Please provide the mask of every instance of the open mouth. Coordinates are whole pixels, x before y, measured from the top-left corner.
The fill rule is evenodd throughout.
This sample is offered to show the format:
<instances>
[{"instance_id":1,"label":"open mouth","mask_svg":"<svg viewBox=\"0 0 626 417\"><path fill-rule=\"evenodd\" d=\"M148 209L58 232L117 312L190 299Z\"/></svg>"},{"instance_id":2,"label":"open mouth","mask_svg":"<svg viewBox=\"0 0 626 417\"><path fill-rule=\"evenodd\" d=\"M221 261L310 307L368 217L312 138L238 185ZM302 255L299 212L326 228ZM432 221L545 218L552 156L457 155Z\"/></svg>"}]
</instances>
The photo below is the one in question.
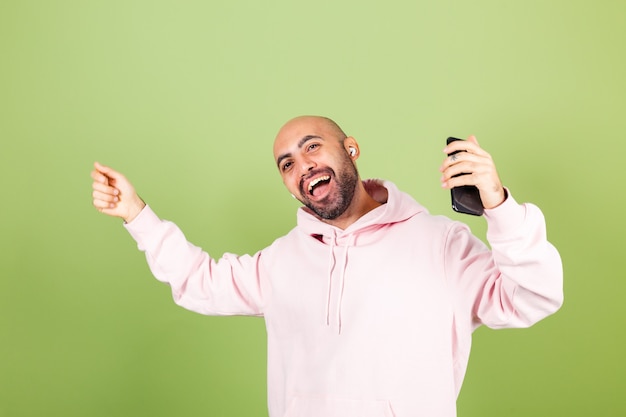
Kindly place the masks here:
<instances>
[{"instance_id":1,"label":"open mouth","mask_svg":"<svg viewBox=\"0 0 626 417\"><path fill-rule=\"evenodd\" d=\"M320 194L320 190L324 188L324 186L328 185L330 181L331 177L328 175L324 175L313 179L309 184L308 188L308 192L311 196L315 196Z\"/></svg>"}]
</instances>

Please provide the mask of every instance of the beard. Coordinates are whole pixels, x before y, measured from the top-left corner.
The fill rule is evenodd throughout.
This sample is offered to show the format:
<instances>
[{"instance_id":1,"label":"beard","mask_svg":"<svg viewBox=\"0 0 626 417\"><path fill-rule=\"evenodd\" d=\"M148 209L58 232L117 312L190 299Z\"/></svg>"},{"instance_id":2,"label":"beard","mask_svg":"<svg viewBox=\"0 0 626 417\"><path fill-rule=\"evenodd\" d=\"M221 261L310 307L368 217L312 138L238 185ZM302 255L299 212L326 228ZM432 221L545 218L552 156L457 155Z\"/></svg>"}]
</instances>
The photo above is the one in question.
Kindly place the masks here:
<instances>
[{"instance_id":1,"label":"beard","mask_svg":"<svg viewBox=\"0 0 626 417\"><path fill-rule=\"evenodd\" d=\"M326 220L334 220L343 214L350 205L354 196L359 178L357 170L351 159L346 156L343 161L337 172L330 168L319 170L311 174L316 175L323 172L328 174L336 182L337 188L322 200L315 202L309 200L308 195L303 189L303 183L300 184L300 191L303 198L302 203L319 217Z\"/></svg>"}]
</instances>

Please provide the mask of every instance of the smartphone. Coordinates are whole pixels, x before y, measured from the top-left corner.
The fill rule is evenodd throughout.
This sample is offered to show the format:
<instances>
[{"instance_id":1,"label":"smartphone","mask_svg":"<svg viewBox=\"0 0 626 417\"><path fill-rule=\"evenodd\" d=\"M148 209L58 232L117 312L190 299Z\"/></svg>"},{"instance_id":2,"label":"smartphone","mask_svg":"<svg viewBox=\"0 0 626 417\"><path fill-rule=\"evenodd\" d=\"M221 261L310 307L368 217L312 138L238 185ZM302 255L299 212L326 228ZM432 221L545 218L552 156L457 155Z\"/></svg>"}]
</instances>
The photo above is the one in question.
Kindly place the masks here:
<instances>
[{"instance_id":1,"label":"smartphone","mask_svg":"<svg viewBox=\"0 0 626 417\"><path fill-rule=\"evenodd\" d=\"M459 186L451 189L451 201L453 210L457 212L471 215L480 216L484 213L484 208L480 196L479 191L476 186L468 185L466 186ZM463 140L458 138L449 137L446 143L449 144L454 141ZM463 151L457 151L449 154L449 156L459 152L465 152ZM455 177L467 174L459 174L454 176Z\"/></svg>"}]
</instances>

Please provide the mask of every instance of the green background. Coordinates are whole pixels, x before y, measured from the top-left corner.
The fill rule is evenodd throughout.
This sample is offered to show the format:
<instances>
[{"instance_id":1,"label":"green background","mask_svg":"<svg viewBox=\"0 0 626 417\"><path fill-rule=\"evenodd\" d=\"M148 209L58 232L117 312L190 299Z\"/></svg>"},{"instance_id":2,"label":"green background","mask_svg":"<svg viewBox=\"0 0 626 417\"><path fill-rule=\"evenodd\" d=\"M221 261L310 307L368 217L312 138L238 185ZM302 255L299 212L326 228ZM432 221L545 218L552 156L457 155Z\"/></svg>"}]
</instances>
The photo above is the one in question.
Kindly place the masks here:
<instances>
[{"instance_id":1,"label":"green background","mask_svg":"<svg viewBox=\"0 0 626 417\"><path fill-rule=\"evenodd\" d=\"M563 254L566 302L559 313L526 330L477 330L468 372L458 404L458 416L625 416L625 362L624 198L623 138L626 118L625 2L621 1L333 1L16 1L0 1L0 218L0 416L266 416L265 331L262 319L204 317L175 306L167 286L153 280L142 255L119 221L99 214L91 205L91 167L94 159L123 171L160 216L176 221L190 240L215 255L256 252L295 225L296 203L284 189L272 160L271 143L279 127L293 115L322 114L336 119L361 144L361 176L389 178L435 213L466 221L481 238L485 233L484 221L451 213L448 193L438 186L445 137L474 134L495 159L501 176L518 200L538 203L547 217L549 238Z\"/></svg>"}]
</instances>

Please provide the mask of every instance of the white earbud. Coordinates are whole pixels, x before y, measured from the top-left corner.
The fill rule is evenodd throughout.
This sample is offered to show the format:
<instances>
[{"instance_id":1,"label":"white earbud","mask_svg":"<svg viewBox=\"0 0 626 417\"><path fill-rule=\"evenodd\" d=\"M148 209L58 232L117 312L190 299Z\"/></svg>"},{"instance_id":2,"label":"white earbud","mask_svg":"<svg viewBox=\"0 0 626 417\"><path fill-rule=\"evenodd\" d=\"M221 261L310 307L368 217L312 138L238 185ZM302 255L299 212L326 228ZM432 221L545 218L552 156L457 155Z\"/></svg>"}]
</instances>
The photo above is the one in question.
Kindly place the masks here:
<instances>
[{"instance_id":1,"label":"white earbud","mask_svg":"<svg viewBox=\"0 0 626 417\"><path fill-rule=\"evenodd\" d=\"M349 152L350 156L354 157L356 154L356 149L353 147L348 148L350 149Z\"/></svg>"}]
</instances>

